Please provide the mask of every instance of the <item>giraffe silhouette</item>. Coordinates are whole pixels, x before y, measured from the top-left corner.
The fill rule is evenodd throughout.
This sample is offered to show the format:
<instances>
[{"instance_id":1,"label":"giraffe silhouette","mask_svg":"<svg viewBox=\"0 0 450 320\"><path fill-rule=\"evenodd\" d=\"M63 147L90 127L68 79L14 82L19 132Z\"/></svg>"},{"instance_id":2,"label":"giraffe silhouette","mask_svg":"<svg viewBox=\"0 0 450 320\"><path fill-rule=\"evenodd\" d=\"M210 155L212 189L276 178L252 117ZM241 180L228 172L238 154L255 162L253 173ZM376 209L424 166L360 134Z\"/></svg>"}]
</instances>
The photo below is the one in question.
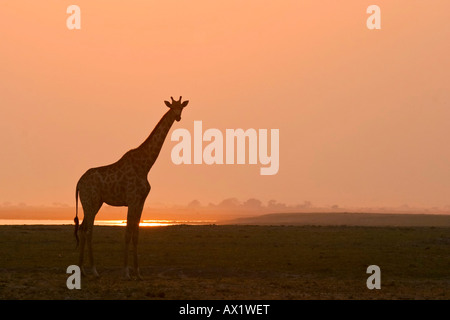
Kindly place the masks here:
<instances>
[{"instance_id":1,"label":"giraffe silhouette","mask_svg":"<svg viewBox=\"0 0 450 320\"><path fill-rule=\"evenodd\" d=\"M86 171L79 180L76 187L76 202L75 233L77 248L80 243L79 266L83 275L87 275L83 266L85 246L87 241L90 266L93 275L99 276L94 263L92 247L92 231L95 217L103 203L113 206L128 206L127 221L125 236L124 269L124 277L130 280L130 274L128 262L128 257L130 242L132 242L132 249L134 260L134 271L138 279L142 279L139 269L137 252L139 225L144 203L151 189L147 176L159 154L165 139L174 121L180 121L183 108L187 106L189 101L182 102L181 96L177 102L171 97L172 102L164 101L169 110L160 120L148 138L138 147L127 152L115 163L105 166L93 168ZM80 227L78 217L78 196L83 207L84 217ZM80 234L78 238L78 228Z\"/></svg>"}]
</instances>

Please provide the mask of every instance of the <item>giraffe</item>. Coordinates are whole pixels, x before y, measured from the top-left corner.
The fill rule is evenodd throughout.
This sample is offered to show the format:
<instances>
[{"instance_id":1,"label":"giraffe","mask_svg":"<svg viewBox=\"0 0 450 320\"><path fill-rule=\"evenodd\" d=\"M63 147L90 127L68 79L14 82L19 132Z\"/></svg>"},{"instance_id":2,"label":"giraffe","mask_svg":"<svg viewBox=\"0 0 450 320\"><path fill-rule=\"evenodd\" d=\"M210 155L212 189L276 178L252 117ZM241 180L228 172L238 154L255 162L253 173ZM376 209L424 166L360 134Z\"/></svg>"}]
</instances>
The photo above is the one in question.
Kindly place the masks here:
<instances>
[{"instance_id":1,"label":"giraffe","mask_svg":"<svg viewBox=\"0 0 450 320\"><path fill-rule=\"evenodd\" d=\"M92 235L94 220L103 203L113 206L124 206L128 207L125 235L124 270L124 279L130 279L128 260L129 247L131 241L134 261L134 271L137 278L142 279L138 264L137 248L138 242L139 225L144 203L151 189L147 176L159 154L165 139L174 121L180 121L183 108L187 106L189 101L182 102L181 96L177 102L171 97L172 102L164 101L169 110L164 115L146 140L138 147L127 152L116 162L106 166L91 168L84 173L79 180L76 187L76 199L75 236L78 248L80 243L79 266L83 275L87 275L83 266L85 246L87 242L88 255L92 274L97 277L99 276L94 263L92 247ZM78 196L83 207L84 217L80 227L78 217ZM81 234L78 238L78 226Z\"/></svg>"}]
</instances>

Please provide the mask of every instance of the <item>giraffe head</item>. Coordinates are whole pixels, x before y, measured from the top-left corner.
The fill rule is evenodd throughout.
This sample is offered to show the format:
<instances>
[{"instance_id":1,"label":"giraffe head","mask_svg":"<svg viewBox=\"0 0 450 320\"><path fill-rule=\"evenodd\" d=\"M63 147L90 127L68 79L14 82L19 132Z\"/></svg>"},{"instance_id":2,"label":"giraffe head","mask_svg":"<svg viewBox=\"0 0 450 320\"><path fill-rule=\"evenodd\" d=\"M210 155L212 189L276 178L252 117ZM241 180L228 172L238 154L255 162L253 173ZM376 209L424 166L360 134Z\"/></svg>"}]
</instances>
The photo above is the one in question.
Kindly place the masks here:
<instances>
[{"instance_id":1,"label":"giraffe head","mask_svg":"<svg viewBox=\"0 0 450 320\"><path fill-rule=\"evenodd\" d=\"M174 100L172 96L171 98L172 102L164 101L167 107L168 107L174 112L176 117L176 121L180 121L181 119L181 113L184 107L186 107L189 102L188 100L181 102L182 98L180 95L180 99L177 101Z\"/></svg>"}]
</instances>

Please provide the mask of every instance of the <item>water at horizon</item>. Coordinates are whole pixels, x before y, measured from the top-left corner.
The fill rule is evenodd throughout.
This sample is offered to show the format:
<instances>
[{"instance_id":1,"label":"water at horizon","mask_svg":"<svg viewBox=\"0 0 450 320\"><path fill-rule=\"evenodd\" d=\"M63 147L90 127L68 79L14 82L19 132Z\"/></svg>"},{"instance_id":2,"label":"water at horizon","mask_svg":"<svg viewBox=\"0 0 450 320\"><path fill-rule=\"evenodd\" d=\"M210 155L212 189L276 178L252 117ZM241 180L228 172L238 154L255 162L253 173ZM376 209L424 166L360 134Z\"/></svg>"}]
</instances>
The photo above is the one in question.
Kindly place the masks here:
<instances>
[{"instance_id":1,"label":"water at horizon","mask_svg":"<svg viewBox=\"0 0 450 320\"><path fill-rule=\"evenodd\" d=\"M0 219L0 225L74 225L73 220L53 220L21 219ZM213 224L217 221L213 220L194 220L190 221L178 220L142 220L139 225L144 227L161 226L184 225L202 225ZM96 220L93 225L110 226L126 226L126 220Z\"/></svg>"}]
</instances>

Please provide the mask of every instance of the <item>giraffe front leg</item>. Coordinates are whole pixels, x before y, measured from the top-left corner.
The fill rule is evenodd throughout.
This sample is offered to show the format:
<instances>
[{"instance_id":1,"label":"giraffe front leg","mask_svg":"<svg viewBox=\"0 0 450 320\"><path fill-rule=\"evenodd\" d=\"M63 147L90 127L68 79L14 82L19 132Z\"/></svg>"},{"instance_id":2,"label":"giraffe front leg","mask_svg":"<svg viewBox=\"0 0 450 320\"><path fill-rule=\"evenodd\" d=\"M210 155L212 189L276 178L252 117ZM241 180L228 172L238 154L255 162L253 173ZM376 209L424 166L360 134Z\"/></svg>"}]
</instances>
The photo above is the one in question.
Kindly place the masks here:
<instances>
[{"instance_id":1,"label":"giraffe front leg","mask_svg":"<svg viewBox=\"0 0 450 320\"><path fill-rule=\"evenodd\" d=\"M139 219L133 219L132 221L128 220L127 223L125 239L125 244L124 267L124 278L127 280L131 280L129 267L128 260L128 255L130 247L130 242L132 242L132 248L134 267L134 271L136 276L138 280L143 280L139 267L138 262L137 245L138 241L139 223Z\"/></svg>"},{"instance_id":2,"label":"giraffe front leg","mask_svg":"<svg viewBox=\"0 0 450 320\"><path fill-rule=\"evenodd\" d=\"M132 231L131 226L131 224L129 220L127 220L127 223L125 235L125 240L124 259L124 267L123 276L125 280L131 280L129 271L128 260L129 245L131 240Z\"/></svg>"},{"instance_id":3,"label":"giraffe front leg","mask_svg":"<svg viewBox=\"0 0 450 320\"><path fill-rule=\"evenodd\" d=\"M143 280L143 278L141 274L140 273L139 265L138 264L138 260L137 247L138 243L139 227L139 220L138 223L135 224L134 229L132 235L133 248L134 264L134 269L136 276L138 280Z\"/></svg>"},{"instance_id":4,"label":"giraffe front leg","mask_svg":"<svg viewBox=\"0 0 450 320\"><path fill-rule=\"evenodd\" d=\"M134 204L129 206L128 209L127 222L125 240L124 268L124 276L126 279L130 279L128 260L128 257L130 241L132 241L133 245L132 250L133 250L134 270L137 278L142 279L139 268L138 264L137 245L138 241L139 225L144 203L144 201L139 201Z\"/></svg>"}]
</instances>

